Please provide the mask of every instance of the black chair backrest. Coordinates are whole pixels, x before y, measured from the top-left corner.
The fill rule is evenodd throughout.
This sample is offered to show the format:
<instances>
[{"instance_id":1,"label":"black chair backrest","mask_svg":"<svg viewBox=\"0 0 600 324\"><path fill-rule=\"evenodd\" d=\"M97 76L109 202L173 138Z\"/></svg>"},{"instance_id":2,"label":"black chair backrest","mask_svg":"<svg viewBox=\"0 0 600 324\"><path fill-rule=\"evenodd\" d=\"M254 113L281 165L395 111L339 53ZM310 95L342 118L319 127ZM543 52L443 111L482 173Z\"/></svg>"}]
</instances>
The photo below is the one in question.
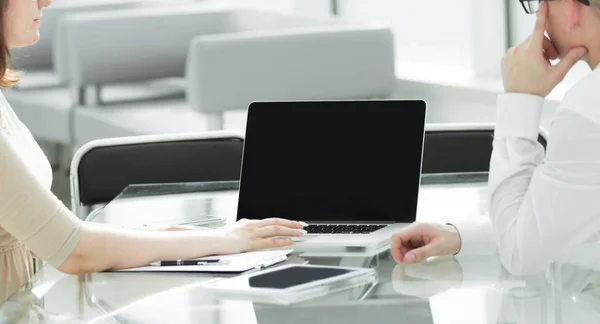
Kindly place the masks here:
<instances>
[{"instance_id":1,"label":"black chair backrest","mask_svg":"<svg viewBox=\"0 0 600 324\"><path fill-rule=\"evenodd\" d=\"M491 128L490 130L464 130L430 131L426 131L423 158L422 174L461 173L488 172L492 149L493 136L494 132ZM540 135L538 141L546 148L546 140Z\"/></svg>"},{"instance_id":2,"label":"black chair backrest","mask_svg":"<svg viewBox=\"0 0 600 324\"><path fill-rule=\"evenodd\" d=\"M143 143L109 146L101 146L93 148L82 157L78 166L79 203L85 206L108 202L115 198L119 193L129 185L136 184L219 181L235 181L240 179L241 163L243 148L243 140L239 138L230 138L204 139Z\"/></svg>"},{"instance_id":3,"label":"black chair backrest","mask_svg":"<svg viewBox=\"0 0 600 324\"><path fill-rule=\"evenodd\" d=\"M86 206L112 201L123 189L132 184L169 183L215 181L236 181L240 179L241 164L243 149L243 140L239 138L219 138L215 139L200 139L179 141L157 142L94 147L81 158L78 168L79 203ZM488 172L492 149L493 129L488 130L467 130L427 131L425 137L422 173L428 174ZM544 138L540 135L538 139L544 148L547 144Z\"/></svg>"}]
</instances>

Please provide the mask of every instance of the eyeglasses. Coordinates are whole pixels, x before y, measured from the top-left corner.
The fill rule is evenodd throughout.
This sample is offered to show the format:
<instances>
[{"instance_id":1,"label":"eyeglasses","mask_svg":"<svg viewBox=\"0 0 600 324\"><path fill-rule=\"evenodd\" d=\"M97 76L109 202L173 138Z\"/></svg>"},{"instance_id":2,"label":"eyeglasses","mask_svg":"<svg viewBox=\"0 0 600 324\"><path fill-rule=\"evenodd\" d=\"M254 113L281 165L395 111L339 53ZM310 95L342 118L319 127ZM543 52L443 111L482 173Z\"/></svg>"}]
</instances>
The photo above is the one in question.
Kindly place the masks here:
<instances>
[{"instance_id":1,"label":"eyeglasses","mask_svg":"<svg viewBox=\"0 0 600 324\"><path fill-rule=\"evenodd\" d=\"M524 9L527 14L536 14L539 9L541 1L550 1L548 0L519 0ZM588 0L576 0L583 4L587 6L590 6L590 1Z\"/></svg>"}]
</instances>

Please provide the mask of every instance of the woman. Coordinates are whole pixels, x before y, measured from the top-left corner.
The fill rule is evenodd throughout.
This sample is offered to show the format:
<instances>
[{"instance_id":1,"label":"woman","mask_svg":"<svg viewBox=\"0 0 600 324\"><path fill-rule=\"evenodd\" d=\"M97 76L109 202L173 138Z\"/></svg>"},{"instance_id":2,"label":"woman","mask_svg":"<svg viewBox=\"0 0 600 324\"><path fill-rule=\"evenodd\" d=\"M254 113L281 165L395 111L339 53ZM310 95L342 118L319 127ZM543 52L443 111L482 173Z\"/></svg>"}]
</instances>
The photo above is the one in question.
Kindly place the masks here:
<instances>
[{"instance_id":1,"label":"woman","mask_svg":"<svg viewBox=\"0 0 600 324\"><path fill-rule=\"evenodd\" d=\"M228 226L215 230L199 230L157 231L120 229L81 221L72 214L50 191L52 172L48 161L25 126L21 123L2 95L0 96L0 298L28 281L32 275L32 253L45 260L61 271L72 274L77 274L141 266L157 260L195 258L215 254L229 254L260 249L283 247L294 244L291 239L282 237L297 237L304 233L304 223L280 219L268 219L257 221L243 220L232 226ZM38 30L42 9L50 4L51 0L2 0L0 4L0 20L3 30L3 38L0 42L0 87L10 87L19 81L17 75L8 68L10 49L34 44L39 38Z\"/></svg>"},{"instance_id":2,"label":"woman","mask_svg":"<svg viewBox=\"0 0 600 324\"><path fill-rule=\"evenodd\" d=\"M416 224L394 235L392 253L398 261L410 263L420 262L429 256L489 254L498 250L502 262L507 269L516 274L528 274L543 270L548 264L568 255L573 247L582 243L597 240L600 232L600 71L597 67L600 63L600 0L559 0L553 1L521 0L528 14L537 11L537 21L532 35L521 44L510 49L503 58L502 65L503 80L506 93L499 96L497 103L497 116L489 178L490 217L451 225ZM585 61L594 71L575 85L563 98L549 131L550 137L546 153L537 140L544 99L579 60ZM549 61L559 58L561 63L554 65Z\"/></svg>"}]
</instances>

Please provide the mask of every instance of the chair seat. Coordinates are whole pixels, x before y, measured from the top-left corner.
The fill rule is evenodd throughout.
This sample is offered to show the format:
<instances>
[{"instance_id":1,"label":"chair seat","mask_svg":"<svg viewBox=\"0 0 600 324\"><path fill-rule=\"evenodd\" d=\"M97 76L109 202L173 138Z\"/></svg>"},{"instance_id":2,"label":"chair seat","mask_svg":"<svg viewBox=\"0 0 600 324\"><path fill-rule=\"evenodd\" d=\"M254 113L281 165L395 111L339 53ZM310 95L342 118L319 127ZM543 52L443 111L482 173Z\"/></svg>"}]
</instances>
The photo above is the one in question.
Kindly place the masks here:
<instances>
[{"instance_id":1,"label":"chair seat","mask_svg":"<svg viewBox=\"0 0 600 324\"><path fill-rule=\"evenodd\" d=\"M21 121L27 126L34 137L54 142L63 143L70 143L70 111L72 106L72 102L69 92L66 88L46 88L44 89L21 90L15 89L8 89L4 91L7 100Z\"/></svg>"},{"instance_id":2,"label":"chair seat","mask_svg":"<svg viewBox=\"0 0 600 324\"><path fill-rule=\"evenodd\" d=\"M35 70L33 71L29 71L21 72L20 80L15 88L21 90L26 90L46 88L53 88L61 86L61 82L57 75L51 70Z\"/></svg>"},{"instance_id":3,"label":"chair seat","mask_svg":"<svg viewBox=\"0 0 600 324\"><path fill-rule=\"evenodd\" d=\"M148 102L140 102L97 107L80 107L74 110L76 144L80 145L93 140L112 137L195 132L208 131L208 117L192 110L184 99L167 99ZM225 128L243 132L245 130L246 114L245 109L228 113L225 117Z\"/></svg>"},{"instance_id":4,"label":"chair seat","mask_svg":"<svg viewBox=\"0 0 600 324\"><path fill-rule=\"evenodd\" d=\"M64 87L36 88L27 87L23 89L9 89L4 91L7 99L20 119L30 130L36 138L64 144L72 143L70 115L74 104L68 89ZM101 98L103 102L113 103L138 102L147 104L149 100L160 100L164 98L176 98L183 101L184 95L184 86L181 81L171 79L145 83L112 85L102 87ZM122 107L128 107L124 103Z\"/></svg>"}]
</instances>

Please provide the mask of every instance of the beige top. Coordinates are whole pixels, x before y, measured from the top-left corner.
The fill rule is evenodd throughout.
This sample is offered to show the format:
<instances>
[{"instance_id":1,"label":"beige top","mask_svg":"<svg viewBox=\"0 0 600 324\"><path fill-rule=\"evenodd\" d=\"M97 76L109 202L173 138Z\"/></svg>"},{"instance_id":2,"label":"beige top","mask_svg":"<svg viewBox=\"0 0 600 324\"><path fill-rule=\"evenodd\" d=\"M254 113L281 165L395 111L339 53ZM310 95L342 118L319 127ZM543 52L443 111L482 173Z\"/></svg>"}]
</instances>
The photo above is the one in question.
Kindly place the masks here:
<instances>
[{"instance_id":1,"label":"beige top","mask_svg":"<svg viewBox=\"0 0 600 324\"><path fill-rule=\"evenodd\" d=\"M21 123L3 95L0 92L0 304L33 276L31 251L53 266L58 267L63 263L79 241L81 223L50 190L52 179L52 171L48 160L24 124Z\"/></svg>"}]
</instances>

